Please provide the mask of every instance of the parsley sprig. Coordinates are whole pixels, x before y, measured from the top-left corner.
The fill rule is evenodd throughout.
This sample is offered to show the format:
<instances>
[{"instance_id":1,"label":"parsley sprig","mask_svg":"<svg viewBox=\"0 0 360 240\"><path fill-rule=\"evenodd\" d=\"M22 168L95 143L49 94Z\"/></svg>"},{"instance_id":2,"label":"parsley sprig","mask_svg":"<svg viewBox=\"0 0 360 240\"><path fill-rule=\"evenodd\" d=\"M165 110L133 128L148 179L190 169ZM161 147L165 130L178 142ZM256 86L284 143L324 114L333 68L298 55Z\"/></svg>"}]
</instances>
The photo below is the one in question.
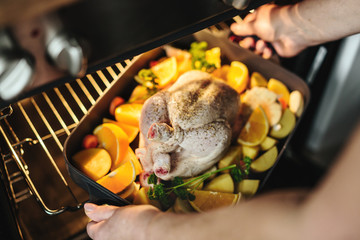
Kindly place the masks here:
<instances>
[{"instance_id":1,"label":"parsley sprig","mask_svg":"<svg viewBox=\"0 0 360 240\"><path fill-rule=\"evenodd\" d=\"M230 173L233 179L236 183L240 182L249 175L250 171L250 167L252 160L251 158L246 156L241 162L240 160L240 166L238 167L232 168L230 171Z\"/></svg>"},{"instance_id":2,"label":"parsley sprig","mask_svg":"<svg viewBox=\"0 0 360 240\"><path fill-rule=\"evenodd\" d=\"M151 174L148 179L148 183L154 186L150 187L147 193L150 200L157 200L161 203L164 208L168 208L173 204L172 200L171 195L174 194L183 200L188 200L192 201L195 200L195 195L191 192L198 188L200 184L213 175L218 173L230 169L234 169L238 167L234 164L229 166L209 172L205 173L186 182L184 182L182 178L176 177L171 181L167 181L158 183L157 175Z\"/></svg>"}]
</instances>

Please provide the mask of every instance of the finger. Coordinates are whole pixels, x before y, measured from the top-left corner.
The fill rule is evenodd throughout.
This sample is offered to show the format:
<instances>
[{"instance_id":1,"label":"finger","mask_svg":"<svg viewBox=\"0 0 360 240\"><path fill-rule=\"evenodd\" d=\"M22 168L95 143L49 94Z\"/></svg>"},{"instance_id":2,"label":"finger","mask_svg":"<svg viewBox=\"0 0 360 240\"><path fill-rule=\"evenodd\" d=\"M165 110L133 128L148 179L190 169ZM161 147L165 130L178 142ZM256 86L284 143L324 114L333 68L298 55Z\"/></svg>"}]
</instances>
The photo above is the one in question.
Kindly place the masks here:
<instances>
[{"instance_id":1,"label":"finger","mask_svg":"<svg viewBox=\"0 0 360 240\"><path fill-rule=\"evenodd\" d=\"M241 42L240 40L239 45L244 48L247 49L251 49L255 48L255 42L254 38L250 37L245 37Z\"/></svg>"},{"instance_id":2,"label":"finger","mask_svg":"<svg viewBox=\"0 0 360 240\"><path fill-rule=\"evenodd\" d=\"M249 23L242 21L244 22L236 23L231 24L230 28L232 32L236 35L243 36L250 35L254 35L255 33L253 28L253 24L251 22Z\"/></svg>"},{"instance_id":3,"label":"finger","mask_svg":"<svg viewBox=\"0 0 360 240\"><path fill-rule=\"evenodd\" d=\"M92 220L96 222L99 222L104 220L107 219L113 215L115 211L118 207L105 205L100 206L90 203L86 203L84 206L85 214Z\"/></svg>"},{"instance_id":4,"label":"finger","mask_svg":"<svg viewBox=\"0 0 360 240\"><path fill-rule=\"evenodd\" d=\"M264 52L263 50L262 56L264 59L268 59L271 58L271 57L273 53L272 49L268 47L265 47Z\"/></svg>"},{"instance_id":5,"label":"finger","mask_svg":"<svg viewBox=\"0 0 360 240\"><path fill-rule=\"evenodd\" d=\"M256 54L262 55L264 50L266 46L266 45L265 41L260 39L261 40L259 40L256 42L255 51Z\"/></svg>"}]
</instances>

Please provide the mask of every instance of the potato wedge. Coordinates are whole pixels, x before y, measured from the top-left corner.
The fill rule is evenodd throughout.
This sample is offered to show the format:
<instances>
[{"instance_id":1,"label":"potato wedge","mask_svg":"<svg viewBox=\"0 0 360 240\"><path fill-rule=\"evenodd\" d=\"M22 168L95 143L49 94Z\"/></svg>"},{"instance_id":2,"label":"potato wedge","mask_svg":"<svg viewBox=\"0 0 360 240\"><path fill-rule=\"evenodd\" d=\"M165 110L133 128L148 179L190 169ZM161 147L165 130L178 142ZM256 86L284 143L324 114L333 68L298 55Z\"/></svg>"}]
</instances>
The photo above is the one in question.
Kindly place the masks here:
<instances>
[{"instance_id":1,"label":"potato wedge","mask_svg":"<svg viewBox=\"0 0 360 240\"><path fill-rule=\"evenodd\" d=\"M254 195L257 191L259 186L260 180L256 179L245 179L240 182L236 184L236 192L239 193L239 192L246 197L250 197Z\"/></svg>"},{"instance_id":2,"label":"potato wedge","mask_svg":"<svg viewBox=\"0 0 360 240\"><path fill-rule=\"evenodd\" d=\"M264 153L251 163L250 168L252 171L257 172L262 172L266 171L272 167L276 161L278 155L278 151L276 146L274 146Z\"/></svg>"},{"instance_id":3,"label":"potato wedge","mask_svg":"<svg viewBox=\"0 0 360 240\"><path fill-rule=\"evenodd\" d=\"M277 124L270 129L270 133L269 134L270 136L275 138L280 139L284 138L289 135L290 132L294 129L296 121L296 118L294 114L287 108L286 108L278 124Z\"/></svg>"},{"instance_id":4,"label":"potato wedge","mask_svg":"<svg viewBox=\"0 0 360 240\"><path fill-rule=\"evenodd\" d=\"M232 178L230 174L229 173L225 173L216 177L207 184L206 185L204 188L204 190L211 191L227 193L233 193L234 191L234 183Z\"/></svg>"},{"instance_id":5,"label":"potato wedge","mask_svg":"<svg viewBox=\"0 0 360 240\"><path fill-rule=\"evenodd\" d=\"M242 147L243 157L248 157L252 159L255 159L256 158L258 154L260 149L259 146L254 146L252 147L243 145Z\"/></svg>"},{"instance_id":6,"label":"potato wedge","mask_svg":"<svg viewBox=\"0 0 360 240\"><path fill-rule=\"evenodd\" d=\"M236 160L240 161L242 149L241 146L232 146L227 153L218 163L218 167L219 169L222 168L227 167L237 162L236 161ZM223 172L229 172L229 170L227 170Z\"/></svg>"},{"instance_id":7,"label":"potato wedge","mask_svg":"<svg viewBox=\"0 0 360 240\"><path fill-rule=\"evenodd\" d=\"M260 144L260 148L262 151L266 151L270 149L272 147L276 145L278 141L275 139L268 136L267 136L264 141Z\"/></svg>"},{"instance_id":8,"label":"potato wedge","mask_svg":"<svg viewBox=\"0 0 360 240\"><path fill-rule=\"evenodd\" d=\"M289 103L289 109L298 117L300 117L304 109L304 100L302 94L297 90L290 92Z\"/></svg>"}]
</instances>

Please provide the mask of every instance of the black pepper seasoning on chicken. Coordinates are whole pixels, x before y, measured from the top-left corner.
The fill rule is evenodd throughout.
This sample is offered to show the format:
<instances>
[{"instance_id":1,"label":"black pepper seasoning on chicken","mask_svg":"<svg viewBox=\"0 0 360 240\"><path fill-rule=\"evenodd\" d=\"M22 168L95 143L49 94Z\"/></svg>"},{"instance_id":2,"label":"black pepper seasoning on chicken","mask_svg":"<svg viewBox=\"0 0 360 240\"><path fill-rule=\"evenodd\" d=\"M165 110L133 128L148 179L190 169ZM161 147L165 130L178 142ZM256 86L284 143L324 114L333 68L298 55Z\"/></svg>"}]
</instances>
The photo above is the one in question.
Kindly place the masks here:
<instances>
[{"instance_id":1,"label":"black pepper seasoning on chicken","mask_svg":"<svg viewBox=\"0 0 360 240\"><path fill-rule=\"evenodd\" d=\"M180 76L176 83L169 88L154 95L145 102L141 115L140 124L140 128L141 136L144 141L144 145L137 149L136 153L148 175L153 172L160 178L164 180L169 180L177 176L184 177L192 177L206 170L215 164L222 156L228 148L230 144L232 136L232 127L236 119L239 108L239 96L237 92L223 81L215 79L210 74L196 70L187 72Z\"/></svg>"}]
</instances>

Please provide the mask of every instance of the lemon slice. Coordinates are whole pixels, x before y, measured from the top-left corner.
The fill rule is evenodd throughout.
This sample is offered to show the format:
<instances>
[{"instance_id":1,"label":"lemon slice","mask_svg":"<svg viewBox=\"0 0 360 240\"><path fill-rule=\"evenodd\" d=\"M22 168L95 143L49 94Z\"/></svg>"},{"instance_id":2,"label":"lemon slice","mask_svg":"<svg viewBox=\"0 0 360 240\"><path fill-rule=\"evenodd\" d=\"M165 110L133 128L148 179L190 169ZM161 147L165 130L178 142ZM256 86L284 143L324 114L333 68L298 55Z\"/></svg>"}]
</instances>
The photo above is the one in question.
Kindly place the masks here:
<instances>
[{"instance_id":1,"label":"lemon slice","mask_svg":"<svg viewBox=\"0 0 360 240\"><path fill-rule=\"evenodd\" d=\"M129 142L127 134L118 126L112 123L103 123L94 129L93 134L97 136L99 142L99 146L107 150L111 157L112 161L111 170L114 170L123 160L128 151Z\"/></svg>"},{"instance_id":2,"label":"lemon slice","mask_svg":"<svg viewBox=\"0 0 360 240\"><path fill-rule=\"evenodd\" d=\"M153 72L158 78L158 87L161 88L165 87L167 85L172 82L176 80L177 76L177 62L175 57L170 57L150 68Z\"/></svg>"},{"instance_id":3,"label":"lemon slice","mask_svg":"<svg viewBox=\"0 0 360 240\"><path fill-rule=\"evenodd\" d=\"M248 84L249 80L249 72L247 67L244 63L237 61L232 61L230 65L230 68L227 75L227 81L229 85L235 89L238 93L242 93L246 88Z\"/></svg>"},{"instance_id":4,"label":"lemon slice","mask_svg":"<svg viewBox=\"0 0 360 240\"><path fill-rule=\"evenodd\" d=\"M233 206L239 202L241 198L241 193L236 194L230 193L224 193L211 191L195 190L193 193L196 197L194 201L189 201L190 205L198 212L206 212L210 210L222 207L226 207Z\"/></svg>"},{"instance_id":5,"label":"lemon slice","mask_svg":"<svg viewBox=\"0 0 360 240\"><path fill-rule=\"evenodd\" d=\"M269 131L269 124L265 113L262 107L258 105L251 114L247 122L244 127L243 127L237 140L238 142L239 143L248 146L255 146L261 143L266 137Z\"/></svg>"}]
</instances>

